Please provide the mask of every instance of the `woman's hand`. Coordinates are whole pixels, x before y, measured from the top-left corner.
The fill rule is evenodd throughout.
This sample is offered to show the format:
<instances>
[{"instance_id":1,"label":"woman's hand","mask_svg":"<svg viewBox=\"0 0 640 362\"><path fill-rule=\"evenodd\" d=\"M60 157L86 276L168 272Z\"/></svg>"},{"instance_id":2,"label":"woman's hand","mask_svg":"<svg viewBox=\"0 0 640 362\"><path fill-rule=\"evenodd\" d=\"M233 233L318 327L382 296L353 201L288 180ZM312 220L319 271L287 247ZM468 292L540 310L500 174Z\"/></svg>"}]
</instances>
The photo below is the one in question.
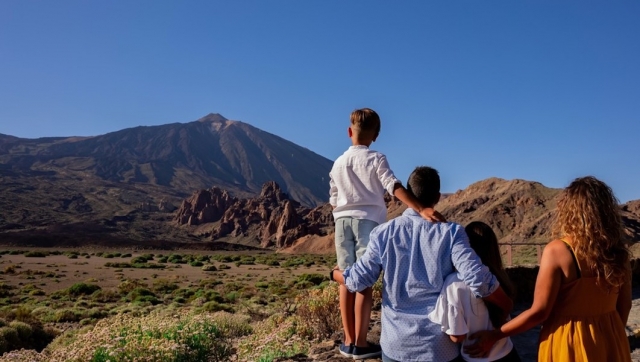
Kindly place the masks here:
<instances>
[{"instance_id":1,"label":"woman's hand","mask_svg":"<svg viewBox=\"0 0 640 362\"><path fill-rule=\"evenodd\" d=\"M501 334L499 330L486 330L473 333L468 337L468 341L475 341L471 344L463 347L464 352L475 358L480 358L487 357L492 348L497 341L502 338Z\"/></svg>"}]
</instances>

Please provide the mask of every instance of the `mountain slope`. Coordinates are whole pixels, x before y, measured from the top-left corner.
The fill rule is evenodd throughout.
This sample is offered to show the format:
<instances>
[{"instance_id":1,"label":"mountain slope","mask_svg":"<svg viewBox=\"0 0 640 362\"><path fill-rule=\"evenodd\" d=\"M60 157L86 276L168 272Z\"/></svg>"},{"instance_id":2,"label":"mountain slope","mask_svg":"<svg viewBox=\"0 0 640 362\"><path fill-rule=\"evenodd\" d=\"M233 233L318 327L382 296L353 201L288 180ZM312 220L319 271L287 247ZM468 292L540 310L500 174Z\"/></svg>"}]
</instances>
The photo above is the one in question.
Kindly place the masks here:
<instances>
[{"instance_id":1,"label":"mountain slope","mask_svg":"<svg viewBox=\"0 0 640 362\"><path fill-rule=\"evenodd\" d=\"M311 206L326 202L328 193L328 175L331 165L331 161L291 142L241 122L230 121L217 114L211 114L195 122L131 128L95 137L79 138L47 138L28 140L5 137L0 138L0 163L15 169L78 173L94 175L105 181L160 185L174 188L185 195L195 190L216 185L233 192L255 194L259 192L262 184L268 181L277 181L289 195L301 203Z\"/></svg>"},{"instance_id":2,"label":"mountain slope","mask_svg":"<svg viewBox=\"0 0 640 362\"><path fill-rule=\"evenodd\" d=\"M501 242L547 242L551 234L552 212L556 206L556 197L561 190L546 187L540 183L516 179L509 181L497 178L490 178L473 184L465 189L452 194L437 205L437 209L441 211L448 219L465 225L473 221L483 221L492 227Z\"/></svg>"}]
</instances>

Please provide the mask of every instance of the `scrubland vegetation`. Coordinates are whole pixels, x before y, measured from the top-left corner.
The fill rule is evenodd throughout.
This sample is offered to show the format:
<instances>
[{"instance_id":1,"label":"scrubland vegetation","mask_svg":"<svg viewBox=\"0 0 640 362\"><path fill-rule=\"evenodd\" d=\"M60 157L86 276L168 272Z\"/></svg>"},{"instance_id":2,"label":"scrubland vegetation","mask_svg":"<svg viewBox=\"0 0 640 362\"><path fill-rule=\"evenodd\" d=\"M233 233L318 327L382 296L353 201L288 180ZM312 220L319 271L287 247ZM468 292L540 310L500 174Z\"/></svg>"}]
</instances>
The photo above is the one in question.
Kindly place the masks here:
<instances>
[{"instance_id":1,"label":"scrubland vegetation","mask_svg":"<svg viewBox=\"0 0 640 362\"><path fill-rule=\"evenodd\" d=\"M4 353L0 361L163 361L268 361L307 352L314 342L328 337L340 328L337 285L328 281L327 272L336 262L332 256L297 256L273 254L238 255L224 254L209 255L176 253L154 254L59 251L27 251L13 250L0 252L0 353Z\"/></svg>"}]
</instances>

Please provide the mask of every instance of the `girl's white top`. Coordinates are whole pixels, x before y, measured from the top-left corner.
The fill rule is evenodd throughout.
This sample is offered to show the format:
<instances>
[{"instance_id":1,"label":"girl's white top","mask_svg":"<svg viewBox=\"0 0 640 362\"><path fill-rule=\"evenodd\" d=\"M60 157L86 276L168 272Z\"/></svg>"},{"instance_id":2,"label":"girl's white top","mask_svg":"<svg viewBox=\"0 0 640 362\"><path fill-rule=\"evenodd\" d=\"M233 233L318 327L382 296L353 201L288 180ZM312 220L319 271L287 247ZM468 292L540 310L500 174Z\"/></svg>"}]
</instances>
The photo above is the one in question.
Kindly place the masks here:
<instances>
[{"instance_id":1,"label":"girl's white top","mask_svg":"<svg viewBox=\"0 0 640 362\"><path fill-rule=\"evenodd\" d=\"M476 297L455 272L446 277L440 296L437 301L435 308L428 316L431 321L437 324L441 325L441 330L448 335L467 335L462 346L474 343L469 339L468 335L478 331L494 329L489 317L488 311L482 299ZM487 358L472 358L461 349L461 356L467 361L493 361L504 357L512 350L513 346L510 338L504 338L495 343Z\"/></svg>"}]
</instances>

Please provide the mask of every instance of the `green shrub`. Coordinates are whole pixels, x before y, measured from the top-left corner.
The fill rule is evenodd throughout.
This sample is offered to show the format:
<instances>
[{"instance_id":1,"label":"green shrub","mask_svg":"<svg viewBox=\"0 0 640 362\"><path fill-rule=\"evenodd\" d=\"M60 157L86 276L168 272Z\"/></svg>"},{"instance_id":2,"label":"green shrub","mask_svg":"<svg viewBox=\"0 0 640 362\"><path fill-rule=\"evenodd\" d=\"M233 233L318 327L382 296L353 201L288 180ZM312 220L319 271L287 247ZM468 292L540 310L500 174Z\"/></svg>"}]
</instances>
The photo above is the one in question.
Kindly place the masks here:
<instances>
[{"instance_id":1,"label":"green shrub","mask_svg":"<svg viewBox=\"0 0 640 362\"><path fill-rule=\"evenodd\" d=\"M206 303L202 306L202 310L209 312L214 312L223 311L232 313L235 311L234 310L231 306L214 301L210 301Z\"/></svg>"},{"instance_id":2,"label":"green shrub","mask_svg":"<svg viewBox=\"0 0 640 362\"><path fill-rule=\"evenodd\" d=\"M137 256L139 257L132 258L130 262L132 264L136 264L147 263L148 259L143 256Z\"/></svg>"},{"instance_id":3,"label":"green shrub","mask_svg":"<svg viewBox=\"0 0 640 362\"><path fill-rule=\"evenodd\" d=\"M202 266L202 270L205 271L216 271L218 270L215 265L207 264L209 265L206 265Z\"/></svg>"},{"instance_id":4,"label":"green shrub","mask_svg":"<svg viewBox=\"0 0 640 362\"><path fill-rule=\"evenodd\" d=\"M34 289L29 292L29 295L34 296L43 296L47 294L41 289Z\"/></svg>"},{"instance_id":5,"label":"green shrub","mask_svg":"<svg viewBox=\"0 0 640 362\"><path fill-rule=\"evenodd\" d=\"M76 283L67 289L66 291L68 295L76 297L82 295L90 295L97 291L101 289L101 287L97 285L93 284L81 283Z\"/></svg>"},{"instance_id":6,"label":"green shrub","mask_svg":"<svg viewBox=\"0 0 640 362\"><path fill-rule=\"evenodd\" d=\"M193 261L189 263L191 266L196 267L202 267L204 265L203 262L199 261Z\"/></svg>"},{"instance_id":7,"label":"green shrub","mask_svg":"<svg viewBox=\"0 0 640 362\"><path fill-rule=\"evenodd\" d=\"M125 295L138 288L147 288L147 284L137 279L127 279L125 280L119 284L117 288L120 294Z\"/></svg>"},{"instance_id":8,"label":"green shrub","mask_svg":"<svg viewBox=\"0 0 640 362\"><path fill-rule=\"evenodd\" d=\"M153 292L145 288L136 288L129 293L126 298L130 301L134 303L140 304L149 303L153 305L161 304L161 302Z\"/></svg>"},{"instance_id":9,"label":"green shrub","mask_svg":"<svg viewBox=\"0 0 640 362\"><path fill-rule=\"evenodd\" d=\"M0 297L9 297L13 295L14 293L11 291L15 288L13 286L0 282Z\"/></svg>"},{"instance_id":10,"label":"green shrub","mask_svg":"<svg viewBox=\"0 0 640 362\"><path fill-rule=\"evenodd\" d=\"M24 341L31 337L33 333L33 328L29 324L19 321L15 320L11 322L9 326L17 331L19 338Z\"/></svg>"},{"instance_id":11,"label":"green shrub","mask_svg":"<svg viewBox=\"0 0 640 362\"><path fill-rule=\"evenodd\" d=\"M109 262L105 263L105 267L119 268L122 269L126 268L139 269L165 269L166 267L165 265L153 263L147 263L145 259L143 262L139 262L134 264L130 263L116 262L117 263Z\"/></svg>"},{"instance_id":12,"label":"green shrub","mask_svg":"<svg viewBox=\"0 0 640 362\"><path fill-rule=\"evenodd\" d=\"M110 290L101 290L94 292L91 296L91 300L102 303L116 302L116 301L120 300L120 295L114 291Z\"/></svg>"},{"instance_id":13,"label":"green shrub","mask_svg":"<svg viewBox=\"0 0 640 362\"><path fill-rule=\"evenodd\" d=\"M82 318L82 314L75 310L69 309L62 309L54 312L54 316L53 317L55 322L61 323L62 322L77 322L81 320Z\"/></svg>"},{"instance_id":14,"label":"green shrub","mask_svg":"<svg viewBox=\"0 0 640 362\"><path fill-rule=\"evenodd\" d=\"M159 293L164 294L170 293L179 288L178 284L174 282L167 279L158 279L153 282L153 289L154 291Z\"/></svg>"},{"instance_id":15,"label":"green shrub","mask_svg":"<svg viewBox=\"0 0 640 362\"><path fill-rule=\"evenodd\" d=\"M319 285L323 283L324 282L329 280L328 276L327 276L320 274L315 273L311 274L306 274L306 273L297 277L295 284L296 283L297 284L307 282L311 284L312 286L315 285Z\"/></svg>"},{"instance_id":16,"label":"green shrub","mask_svg":"<svg viewBox=\"0 0 640 362\"><path fill-rule=\"evenodd\" d=\"M28 257L43 258L48 256L49 254L48 252L42 251L31 251L24 254L25 257Z\"/></svg>"}]
</instances>

